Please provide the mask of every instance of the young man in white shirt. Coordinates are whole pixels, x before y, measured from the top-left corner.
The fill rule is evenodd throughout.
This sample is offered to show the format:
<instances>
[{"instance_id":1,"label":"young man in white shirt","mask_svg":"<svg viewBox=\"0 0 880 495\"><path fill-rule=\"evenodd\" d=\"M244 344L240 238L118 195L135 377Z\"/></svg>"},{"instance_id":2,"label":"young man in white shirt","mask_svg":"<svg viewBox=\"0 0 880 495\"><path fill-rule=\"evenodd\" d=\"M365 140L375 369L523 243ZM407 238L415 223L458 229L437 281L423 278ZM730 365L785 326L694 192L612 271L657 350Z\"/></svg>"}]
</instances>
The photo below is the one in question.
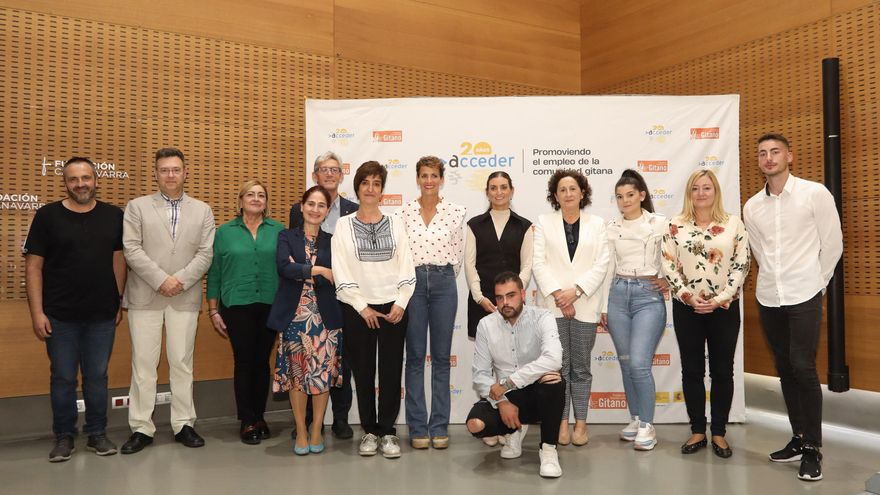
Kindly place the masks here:
<instances>
[{"instance_id":1,"label":"young man in white shirt","mask_svg":"<svg viewBox=\"0 0 880 495\"><path fill-rule=\"evenodd\" d=\"M501 458L510 459L521 457L522 441L529 423L541 423L541 441L539 451L541 477L559 478L562 473L556 448L565 396L565 383L559 372L562 364L562 349L555 320L552 314L544 309L524 305L525 293L522 281L516 273L501 272L495 279L495 295L497 311L481 319L477 328L473 364L474 387L482 399L472 407L467 420L468 431L477 438L501 435L507 435L507 441L501 452Z\"/></svg>"},{"instance_id":2,"label":"young man in white shirt","mask_svg":"<svg viewBox=\"0 0 880 495\"><path fill-rule=\"evenodd\" d=\"M798 477L803 480L814 481L821 479L821 437L822 393L816 367L816 355L821 329L822 297L843 251L841 224L833 197L824 185L796 177L789 172L793 157L787 138L779 134L767 134L758 139L758 166L767 179L764 188L746 202L743 214L753 253L760 267L756 292L762 326L773 354L794 436L786 447L770 454L770 460L776 462L801 461Z\"/></svg>"}]
</instances>

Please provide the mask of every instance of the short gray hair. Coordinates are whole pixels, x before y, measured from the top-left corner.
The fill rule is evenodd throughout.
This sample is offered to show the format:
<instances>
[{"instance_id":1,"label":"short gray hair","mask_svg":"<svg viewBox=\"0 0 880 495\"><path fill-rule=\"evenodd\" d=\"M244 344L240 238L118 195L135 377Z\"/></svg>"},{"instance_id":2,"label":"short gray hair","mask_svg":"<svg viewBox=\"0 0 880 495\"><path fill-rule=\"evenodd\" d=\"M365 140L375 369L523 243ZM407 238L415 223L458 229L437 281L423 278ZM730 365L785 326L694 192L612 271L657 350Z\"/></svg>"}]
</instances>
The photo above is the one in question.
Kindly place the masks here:
<instances>
[{"instance_id":1,"label":"short gray hair","mask_svg":"<svg viewBox=\"0 0 880 495\"><path fill-rule=\"evenodd\" d=\"M342 161L340 157L335 153L331 151L327 151L316 158L313 166L313 172L317 172L321 164L329 160L335 160L341 169Z\"/></svg>"}]
</instances>

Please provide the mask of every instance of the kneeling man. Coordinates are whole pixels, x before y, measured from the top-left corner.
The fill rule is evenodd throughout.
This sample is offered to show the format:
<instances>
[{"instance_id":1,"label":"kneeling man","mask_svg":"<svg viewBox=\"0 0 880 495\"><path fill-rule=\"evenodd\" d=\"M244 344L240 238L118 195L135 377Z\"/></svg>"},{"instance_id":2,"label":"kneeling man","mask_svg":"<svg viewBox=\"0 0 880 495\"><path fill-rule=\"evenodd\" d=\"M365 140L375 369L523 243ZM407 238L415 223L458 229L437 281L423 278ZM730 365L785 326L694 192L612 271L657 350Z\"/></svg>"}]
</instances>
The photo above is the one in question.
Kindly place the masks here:
<instances>
[{"instance_id":1,"label":"kneeling man","mask_svg":"<svg viewBox=\"0 0 880 495\"><path fill-rule=\"evenodd\" d=\"M501 452L501 457L508 459L521 457L522 441L529 423L541 423L541 441L539 445L540 475L544 477L560 477L562 473L556 447L564 403L565 384L559 373L562 360L562 349L555 320L549 311L524 305L525 293L522 280L514 272L503 272L494 279L497 311L483 318L477 326L473 364L474 387L482 399L473 406L468 416L467 428L477 438L506 435L507 441Z\"/></svg>"}]
</instances>

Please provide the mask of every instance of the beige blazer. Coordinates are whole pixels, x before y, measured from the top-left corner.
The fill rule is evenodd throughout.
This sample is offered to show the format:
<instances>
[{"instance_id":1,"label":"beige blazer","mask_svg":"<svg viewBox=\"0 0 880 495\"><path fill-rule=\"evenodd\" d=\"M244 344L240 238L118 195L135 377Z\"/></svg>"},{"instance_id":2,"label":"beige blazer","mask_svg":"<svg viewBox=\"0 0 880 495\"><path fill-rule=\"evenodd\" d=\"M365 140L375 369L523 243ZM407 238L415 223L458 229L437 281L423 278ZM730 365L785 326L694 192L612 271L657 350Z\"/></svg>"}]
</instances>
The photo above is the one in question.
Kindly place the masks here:
<instances>
[{"instance_id":1,"label":"beige blazer","mask_svg":"<svg viewBox=\"0 0 880 495\"><path fill-rule=\"evenodd\" d=\"M601 289L605 278L609 259L605 222L599 217L581 210L578 245L573 259L569 258L561 211L541 215L535 225L533 260L533 274L544 300L542 305L553 312L555 317L562 318L562 311L556 307L552 293L559 289L568 289L577 286L584 292L575 302L575 319L583 322L598 323L603 298Z\"/></svg>"},{"instance_id":2,"label":"beige blazer","mask_svg":"<svg viewBox=\"0 0 880 495\"><path fill-rule=\"evenodd\" d=\"M212 209L205 203L185 195L181 204L176 238L172 240L170 223L164 201L159 192L131 200L125 209L123 227L123 242L124 254L129 268L122 306L131 309L162 309L169 306L181 311L200 311L202 299L202 278L210 267L213 255L213 243L216 227ZM184 285L184 292L171 298L161 295L157 290L170 274L174 276Z\"/></svg>"}]
</instances>

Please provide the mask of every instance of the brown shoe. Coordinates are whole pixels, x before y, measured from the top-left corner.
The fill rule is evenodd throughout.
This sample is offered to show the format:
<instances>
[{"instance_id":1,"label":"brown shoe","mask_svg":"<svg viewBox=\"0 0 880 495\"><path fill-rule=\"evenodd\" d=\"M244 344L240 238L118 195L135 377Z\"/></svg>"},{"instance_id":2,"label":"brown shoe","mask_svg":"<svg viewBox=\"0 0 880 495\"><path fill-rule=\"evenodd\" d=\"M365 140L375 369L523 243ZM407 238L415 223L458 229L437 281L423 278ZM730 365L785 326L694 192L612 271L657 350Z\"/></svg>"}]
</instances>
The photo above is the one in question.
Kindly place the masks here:
<instances>
[{"instance_id":1,"label":"brown shoe","mask_svg":"<svg viewBox=\"0 0 880 495\"><path fill-rule=\"evenodd\" d=\"M437 437L432 437L431 441L433 449L447 449L449 445L449 436L439 436Z\"/></svg>"},{"instance_id":2,"label":"brown shoe","mask_svg":"<svg viewBox=\"0 0 880 495\"><path fill-rule=\"evenodd\" d=\"M430 445L430 439L427 437L413 437L410 441L411 447L415 449L423 450L424 449L428 449Z\"/></svg>"},{"instance_id":3,"label":"brown shoe","mask_svg":"<svg viewBox=\"0 0 880 495\"><path fill-rule=\"evenodd\" d=\"M589 440L588 429L586 423L576 422L573 433L571 439L573 445L578 446L582 446L587 444Z\"/></svg>"},{"instance_id":4,"label":"brown shoe","mask_svg":"<svg viewBox=\"0 0 880 495\"><path fill-rule=\"evenodd\" d=\"M558 440L558 445L568 445L571 441L568 422L565 420L563 420L559 431Z\"/></svg>"}]
</instances>

